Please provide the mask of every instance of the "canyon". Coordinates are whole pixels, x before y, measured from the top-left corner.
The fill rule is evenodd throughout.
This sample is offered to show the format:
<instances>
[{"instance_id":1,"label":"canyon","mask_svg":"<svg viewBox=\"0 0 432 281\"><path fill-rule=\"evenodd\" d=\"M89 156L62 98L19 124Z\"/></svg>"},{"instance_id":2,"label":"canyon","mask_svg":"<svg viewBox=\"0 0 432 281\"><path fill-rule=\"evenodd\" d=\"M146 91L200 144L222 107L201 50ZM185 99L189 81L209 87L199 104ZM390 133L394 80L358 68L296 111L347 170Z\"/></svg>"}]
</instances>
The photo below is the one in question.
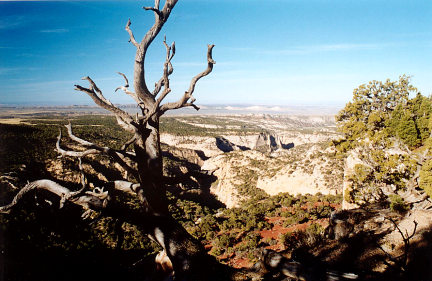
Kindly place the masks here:
<instances>
[{"instance_id":1,"label":"canyon","mask_svg":"<svg viewBox=\"0 0 432 281\"><path fill-rule=\"evenodd\" d=\"M331 145L331 141L340 137L335 128L333 117L328 115L320 116L263 115L250 115L198 117L171 117L184 124L202 129L202 133L198 135L177 134L170 132L161 133L161 142L169 146L168 151L173 151L178 155L181 148L181 155L193 163L200 164L201 170L213 175L217 178L210 187L210 192L229 208L236 207L258 188L269 195L275 195L279 193L302 194L341 194L343 183L343 159L336 158L336 151Z\"/></svg>"}]
</instances>

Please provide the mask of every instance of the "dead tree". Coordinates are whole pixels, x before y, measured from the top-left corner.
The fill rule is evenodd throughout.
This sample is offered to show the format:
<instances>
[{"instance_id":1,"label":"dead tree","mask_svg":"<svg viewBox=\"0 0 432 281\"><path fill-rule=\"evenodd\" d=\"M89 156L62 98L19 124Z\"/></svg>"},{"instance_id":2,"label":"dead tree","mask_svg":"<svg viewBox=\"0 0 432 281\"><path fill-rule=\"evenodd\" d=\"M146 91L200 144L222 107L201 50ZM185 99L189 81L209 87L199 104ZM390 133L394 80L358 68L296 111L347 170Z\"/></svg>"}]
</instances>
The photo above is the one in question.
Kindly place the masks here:
<instances>
[{"instance_id":1,"label":"dead tree","mask_svg":"<svg viewBox=\"0 0 432 281\"><path fill-rule=\"evenodd\" d=\"M160 118L166 111L187 107L199 109L194 103L193 93L197 82L212 71L215 62L212 58L213 45L208 45L206 64L206 69L192 78L189 87L177 102L162 103L171 90L169 77L173 72L172 60L175 54L175 43L168 45L165 38L163 42L166 49L166 54L162 76L151 91L145 79L145 59L147 50L166 22L178 0L166 0L162 8L160 8L160 0L155 0L154 7L145 7L143 9L153 11L155 18L154 23L139 43L131 30L131 20L127 21L125 28L129 35L129 41L136 49L134 64L133 91L129 86L128 78L122 73L118 73L125 79L125 84L117 88L133 98L139 107L140 114L132 116L105 98L102 92L93 80L87 76L81 79L88 82L88 86L75 85L75 90L83 92L90 96L96 104L114 114L119 125L125 130L132 133L133 137L119 150L99 145L80 138L73 134L71 125L67 126L67 135L84 149L82 150L66 150L61 147L61 131L57 143L57 151L64 157L79 158L82 187L78 190L72 190L53 181L44 179L31 182L21 189L10 204L0 208L0 212L7 212L19 203L20 199L30 191L46 190L60 197L60 207L70 203L81 206L84 210L84 218L94 211L136 225L162 247L171 261L177 278L181 280L201 280L205 278L204 270L209 270L201 265L211 259L206 253L200 242L195 239L176 221L169 215L166 189L163 179L163 164L160 144L159 123ZM118 181L107 183L104 187L91 189L87 186L80 159L93 154L105 155L120 165L135 181ZM127 193L138 197L142 205L142 211L130 210L111 201L120 193ZM133 147L128 152L127 147Z\"/></svg>"},{"instance_id":2,"label":"dead tree","mask_svg":"<svg viewBox=\"0 0 432 281\"><path fill-rule=\"evenodd\" d=\"M413 222L414 226L413 230L411 234L408 233L408 230L405 230L405 234L400 228L395 220L389 217L384 217L388 220L393 224L395 228L401 236L404 244L403 252L404 253L398 256L393 256L389 253L380 245L378 245L379 249L386 255L388 259L391 263L385 260L385 265L392 266L401 273L405 273L407 271L408 261L408 257L410 250L411 243L411 239L413 238L416 233L417 228L418 224L415 220Z\"/></svg>"}]
</instances>

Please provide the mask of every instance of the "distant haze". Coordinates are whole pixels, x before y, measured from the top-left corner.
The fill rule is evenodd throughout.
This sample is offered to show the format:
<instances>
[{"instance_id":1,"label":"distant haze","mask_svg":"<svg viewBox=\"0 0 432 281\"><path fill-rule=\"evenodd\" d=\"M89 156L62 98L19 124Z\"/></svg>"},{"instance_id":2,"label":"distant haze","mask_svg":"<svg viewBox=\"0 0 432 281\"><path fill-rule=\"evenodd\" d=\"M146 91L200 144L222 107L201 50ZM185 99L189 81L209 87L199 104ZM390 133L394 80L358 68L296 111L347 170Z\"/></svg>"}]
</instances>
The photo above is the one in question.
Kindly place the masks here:
<instances>
[{"instance_id":1,"label":"distant haze","mask_svg":"<svg viewBox=\"0 0 432 281\"><path fill-rule=\"evenodd\" d=\"M343 106L313 106L309 105L299 106L276 106L258 105L254 106L248 105L201 105L199 111L189 108L185 108L173 111L168 111L167 115L239 115L248 114L261 115L265 114L280 115L335 115ZM14 117L24 115L37 113L58 114L112 114L107 111L96 106L75 105L67 106L34 106L12 105L0 105L0 117ZM131 113L138 112L136 105L132 104L122 105L119 107Z\"/></svg>"}]
</instances>

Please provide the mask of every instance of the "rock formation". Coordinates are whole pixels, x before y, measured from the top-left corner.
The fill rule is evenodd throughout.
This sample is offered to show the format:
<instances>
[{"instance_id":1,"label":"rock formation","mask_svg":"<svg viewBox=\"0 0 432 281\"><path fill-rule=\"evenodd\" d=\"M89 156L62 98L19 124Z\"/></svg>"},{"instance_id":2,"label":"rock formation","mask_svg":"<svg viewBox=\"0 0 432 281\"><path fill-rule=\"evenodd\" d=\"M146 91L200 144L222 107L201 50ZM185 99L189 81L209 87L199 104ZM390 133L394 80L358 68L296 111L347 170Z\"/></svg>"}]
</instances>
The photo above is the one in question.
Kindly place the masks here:
<instances>
[{"instance_id":1,"label":"rock formation","mask_svg":"<svg viewBox=\"0 0 432 281\"><path fill-rule=\"evenodd\" d=\"M256 141L255 145L253 149L264 153L268 152L272 152L283 147L282 143L279 137L275 134L262 132L263 133L260 133Z\"/></svg>"}]
</instances>

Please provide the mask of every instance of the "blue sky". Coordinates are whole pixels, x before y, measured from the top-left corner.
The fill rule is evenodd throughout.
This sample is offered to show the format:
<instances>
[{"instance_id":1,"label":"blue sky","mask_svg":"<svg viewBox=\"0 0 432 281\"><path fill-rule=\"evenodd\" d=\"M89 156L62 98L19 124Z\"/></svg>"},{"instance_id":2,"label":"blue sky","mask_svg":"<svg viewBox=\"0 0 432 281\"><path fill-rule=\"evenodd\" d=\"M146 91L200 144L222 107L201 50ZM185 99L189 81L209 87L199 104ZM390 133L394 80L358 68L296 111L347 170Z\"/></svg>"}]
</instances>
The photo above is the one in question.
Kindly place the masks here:
<instances>
[{"instance_id":1,"label":"blue sky","mask_svg":"<svg viewBox=\"0 0 432 281\"><path fill-rule=\"evenodd\" d=\"M212 42L215 46L213 56L217 63L210 75L200 80L195 92L198 104L324 105L342 105L351 99L353 89L371 80L397 79L402 74L411 75L413 84L425 95L432 95L432 1L336 0L230 0L179 0L163 30L150 47L146 61L147 80L150 86L161 77L165 51L162 41L165 33L168 42L176 41L176 55L173 60L174 73L171 77L171 100L176 100L188 87L190 79L206 67L206 45ZM131 81L135 48L128 41L128 33L123 29L129 17L136 38L140 40L154 20L152 12L144 11L141 6L153 6L153 1L63 1L59 2L41 1L10 2L0 1L0 104L54 105L93 104L85 94L74 91L74 84L87 85L80 78L89 74L113 103L133 103L131 99L122 93L113 93L116 87L124 83L116 71L124 72Z\"/></svg>"}]
</instances>

